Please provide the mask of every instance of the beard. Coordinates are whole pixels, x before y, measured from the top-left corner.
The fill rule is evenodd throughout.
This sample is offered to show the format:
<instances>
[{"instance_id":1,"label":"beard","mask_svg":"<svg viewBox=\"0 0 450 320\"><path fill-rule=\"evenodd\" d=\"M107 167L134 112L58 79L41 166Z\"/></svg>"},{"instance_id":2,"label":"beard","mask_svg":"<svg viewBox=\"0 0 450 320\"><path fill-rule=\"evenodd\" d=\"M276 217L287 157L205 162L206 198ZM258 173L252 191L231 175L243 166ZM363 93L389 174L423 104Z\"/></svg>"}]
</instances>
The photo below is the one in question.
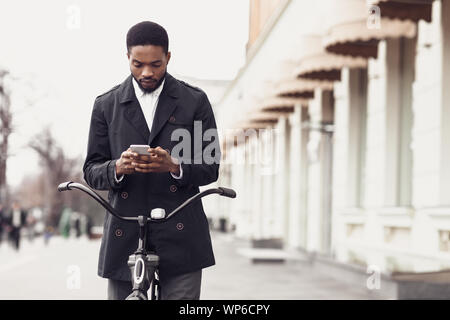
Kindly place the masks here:
<instances>
[{"instance_id":1,"label":"beard","mask_svg":"<svg viewBox=\"0 0 450 320\"><path fill-rule=\"evenodd\" d=\"M144 93L144 94L148 94L151 93L160 87L160 86L164 80L166 76L167 72L167 69L164 73L164 74L157 82L154 88L147 88L143 87L140 81L132 74L133 78L135 79L139 87Z\"/></svg>"}]
</instances>

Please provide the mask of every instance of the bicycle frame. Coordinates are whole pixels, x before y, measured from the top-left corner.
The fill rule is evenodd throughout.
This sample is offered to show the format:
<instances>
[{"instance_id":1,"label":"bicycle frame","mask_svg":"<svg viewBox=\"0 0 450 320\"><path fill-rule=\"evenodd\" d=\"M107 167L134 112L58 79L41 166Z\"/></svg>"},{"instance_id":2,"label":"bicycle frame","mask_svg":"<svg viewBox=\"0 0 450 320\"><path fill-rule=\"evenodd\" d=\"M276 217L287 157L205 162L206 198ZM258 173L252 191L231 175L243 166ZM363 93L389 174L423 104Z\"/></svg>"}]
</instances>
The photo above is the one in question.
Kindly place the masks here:
<instances>
[{"instance_id":1,"label":"bicycle frame","mask_svg":"<svg viewBox=\"0 0 450 320\"><path fill-rule=\"evenodd\" d=\"M136 221L139 225L139 235L138 246L135 252L129 256L127 263L130 268L132 279L132 292L127 298L127 300L148 300L146 292L151 286L151 300L160 299L161 289L159 283L159 256L152 252L146 251L146 244L148 228L148 223L159 223L167 221L182 209L205 196L212 194L218 194L225 197L236 198L236 192L232 189L221 187L208 189L193 196L184 202L167 215L162 217L152 218L152 213L165 213L164 209L153 209L149 217L142 215L131 217L124 217L117 211L104 199L92 189L79 183L70 181L59 184L58 189L59 192L75 189L85 192L95 200L111 214L117 218L124 221Z\"/></svg>"}]
</instances>

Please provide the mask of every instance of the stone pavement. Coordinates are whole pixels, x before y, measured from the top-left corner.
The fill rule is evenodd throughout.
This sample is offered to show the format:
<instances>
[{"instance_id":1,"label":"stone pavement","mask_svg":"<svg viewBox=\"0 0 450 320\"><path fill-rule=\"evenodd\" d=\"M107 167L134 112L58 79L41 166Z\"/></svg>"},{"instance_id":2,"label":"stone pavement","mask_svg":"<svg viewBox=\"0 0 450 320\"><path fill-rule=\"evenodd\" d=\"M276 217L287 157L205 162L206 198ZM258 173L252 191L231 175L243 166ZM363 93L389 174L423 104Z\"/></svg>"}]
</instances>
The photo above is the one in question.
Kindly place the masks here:
<instances>
[{"instance_id":1,"label":"stone pavement","mask_svg":"<svg viewBox=\"0 0 450 320\"><path fill-rule=\"evenodd\" d=\"M235 239L232 235L213 233L212 236L216 259L216 266L205 269L203 274L202 299L255 299L296 300L311 299L315 300L336 299L374 299L374 295L364 288L356 288L342 281L339 281L320 273L313 269L311 265L306 262L298 261L289 261L282 263L262 263L252 264L250 259L239 254L240 249L250 247L248 241Z\"/></svg>"},{"instance_id":2,"label":"stone pavement","mask_svg":"<svg viewBox=\"0 0 450 320\"><path fill-rule=\"evenodd\" d=\"M90 241L86 238L76 239L64 239L60 237L53 237L46 247L42 237L38 237L31 243L26 239L22 240L20 251L16 252L4 241L0 246L0 299L55 299L62 300L85 299L105 299L106 281L96 275L98 252L101 241Z\"/></svg>"},{"instance_id":3,"label":"stone pavement","mask_svg":"<svg viewBox=\"0 0 450 320\"><path fill-rule=\"evenodd\" d=\"M49 246L45 246L42 238L36 238L34 242L23 239L21 250L17 252L4 242L0 246L0 299L105 299L106 293L107 281L96 275L98 253L100 241L90 241L85 238L77 239L65 239L56 236L50 240ZM204 269L201 299L277 299L374 299L370 292L361 288L356 288L319 273L308 264L300 261L293 261L280 264L271 263L265 264L252 264L248 258L238 254L238 250L249 246L246 241L235 239L232 235L213 232L212 237L217 265Z\"/></svg>"}]
</instances>

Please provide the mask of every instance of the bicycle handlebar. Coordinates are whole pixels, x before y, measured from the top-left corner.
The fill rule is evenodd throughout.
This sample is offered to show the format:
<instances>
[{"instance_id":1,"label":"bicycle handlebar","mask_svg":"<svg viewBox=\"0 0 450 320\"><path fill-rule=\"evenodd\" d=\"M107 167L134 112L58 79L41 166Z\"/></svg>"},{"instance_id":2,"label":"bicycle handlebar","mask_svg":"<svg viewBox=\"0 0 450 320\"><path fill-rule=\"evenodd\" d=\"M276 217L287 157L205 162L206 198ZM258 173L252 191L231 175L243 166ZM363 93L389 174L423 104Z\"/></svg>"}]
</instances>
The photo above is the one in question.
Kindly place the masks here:
<instances>
[{"instance_id":1,"label":"bicycle handlebar","mask_svg":"<svg viewBox=\"0 0 450 320\"><path fill-rule=\"evenodd\" d=\"M109 212L114 216L119 219L126 221L137 221L139 217L124 217L117 211L105 200L98 194L90 188L79 183L70 181L62 183L57 187L59 192L75 189L81 190L89 195L93 198ZM231 198L236 198L236 192L230 188L219 187L215 188L208 189L195 195L188 199L178 207L168 214L165 218L157 220L147 216L147 221L165 221L185 207L190 204L199 199L203 197L214 193L223 196Z\"/></svg>"},{"instance_id":2,"label":"bicycle handlebar","mask_svg":"<svg viewBox=\"0 0 450 320\"><path fill-rule=\"evenodd\" d=\"M220 195L231 198L235 198L236 196L236 192L232 189L227 188L223 187L219 187L218 189L220 189L224 192Z\"/></svg>"}]
</instances>

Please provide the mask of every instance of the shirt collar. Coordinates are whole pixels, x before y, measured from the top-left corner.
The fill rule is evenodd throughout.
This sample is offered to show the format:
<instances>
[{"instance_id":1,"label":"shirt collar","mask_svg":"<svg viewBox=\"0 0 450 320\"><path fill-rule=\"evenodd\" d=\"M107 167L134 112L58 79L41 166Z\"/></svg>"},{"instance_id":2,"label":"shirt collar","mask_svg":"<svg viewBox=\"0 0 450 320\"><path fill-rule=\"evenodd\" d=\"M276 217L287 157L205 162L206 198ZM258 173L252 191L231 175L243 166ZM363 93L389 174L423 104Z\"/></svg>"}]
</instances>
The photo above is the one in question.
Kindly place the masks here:
<instances>
[{"instance_id":1,"label":"shirt collar","mask_svg":"<svg viewBox=\"0 0 450 320\"><path fill-rule=\"evenodd\" d=\"M165 77L163 81L157 89L150 93L145 93L139 86L137 82L133 76L133 85L136 96L140 98L144 96L144 95L156 97L160 97L159 96L163 88L165 81Z\"/></svg>"}]
</instances>

